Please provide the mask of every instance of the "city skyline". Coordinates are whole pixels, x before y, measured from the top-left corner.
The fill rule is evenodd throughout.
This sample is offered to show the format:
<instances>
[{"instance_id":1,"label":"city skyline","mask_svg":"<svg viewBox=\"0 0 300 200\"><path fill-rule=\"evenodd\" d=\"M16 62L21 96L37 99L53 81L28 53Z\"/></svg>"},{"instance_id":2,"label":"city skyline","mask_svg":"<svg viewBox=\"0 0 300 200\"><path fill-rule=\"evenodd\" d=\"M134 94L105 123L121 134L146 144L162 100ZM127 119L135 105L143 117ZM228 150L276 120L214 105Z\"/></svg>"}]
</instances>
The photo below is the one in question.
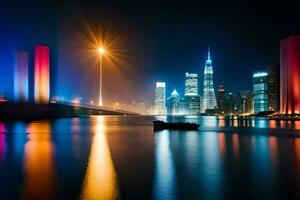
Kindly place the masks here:
<instances>
[{"instance_id":1,"label":"city skyline","mask_svg":"<svg viewBox=\"0 0 300 200\"><path fill-rule=\"evenodd\" d=\"M176 2L172 5L156 2L143 4L139 3L130 6L125 3L115 1L99 3L92 0L90 4L80 0L72 2L62 1L56 4L47 0L42 3L30 0L16 4L10 1L1 5L0 24L4 31L0 36L0 74L13 74L13 59L12 52L18 49L31 52L33 44L42 43L49 45L53 53L53 67L57 68L57 81L61 85L54 88L58 96L62 95L70 98L84 96L88 101L97 99L96 93L97 71L96 62L86 62L88 57L79 56L81 52L83 38L80 30L88 24L101 24L105 27L112 27L110 33L120 33L121 45L130 60L129 68L120 64L121 72L116 76L111 76L112 72L108 71L107 75L112 81L110 93L104 87L104 92L108 102L133 101L150 103L154 100L151 95L146 92L150 90L155 80L165 81L182 93L184 77L175 78L174 74L183 74L187 71L195 72L205 60L204 55L208 45L214 50L215 76L215 89L222 84L231 92L252 89L252 72L260 69L271 64L279 64L279 41L291 34L300 32L299 27L294 25L298 20L298 16L293 16L290 11L296 8L291 5L284 5L272 4L272 9L265 9L266 3L246 2L232 5L223 3L217 7L212 3L193 3L189 5L183 4L181 12L175 12ZM12 75L0 79L0 93L6 95L12 90L13 80ZM117 83L120 83L128 88L126 94ZM154 16L149 14L154 10L158 14ZM215 8L212 14L207 8ZM232 83L233 78L241 84ZM11 19L7 24L4 19ZM248 14L240 16L241 12ZM203 89L200 84L199 91ZM47 30L43 27L47 24ZM272 21L268 16L272 16ZM257 12L248 12L252 10Z\"/></svg>"}]
</instances>

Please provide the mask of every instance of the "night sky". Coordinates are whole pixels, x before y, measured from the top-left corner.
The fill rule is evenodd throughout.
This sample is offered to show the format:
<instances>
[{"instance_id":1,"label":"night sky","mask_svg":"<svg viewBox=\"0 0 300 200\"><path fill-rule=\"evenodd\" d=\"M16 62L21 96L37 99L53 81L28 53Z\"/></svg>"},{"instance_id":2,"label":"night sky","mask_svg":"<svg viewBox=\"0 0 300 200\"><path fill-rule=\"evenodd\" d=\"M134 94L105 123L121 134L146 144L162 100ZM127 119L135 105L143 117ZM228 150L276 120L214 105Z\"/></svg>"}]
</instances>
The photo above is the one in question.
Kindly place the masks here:
<instances>
[{"instance_id":1,"label":"night sky","mask_svg":"<svg viewBox=\"0 0 300 200\"><path fill-rule=\"evenodd\" d=\"M84 25L95 26L99 25L118 37L120 53L126 62L117 64L115 68L106 67L104 84L105 92L104 102L129 102L134 100L138 102L144 101L150 104L153 100L155 81L166 81L168 96L173 88L177 88L180 94L183 94L185 72L197 72L200 76L200 94L202 94L202 77L208 46L210 46L213 61L215 89L221 84L230 92L252 90L252 72L258 70L264 70L270 64L279 64L279 43L281 39L293 34L300 34L300 14L297 4L286 1L279 3L269 2L261 3L257 1L234 3L212 1L206 2L172 1L163 3L159 1L139 2L127 1L97 1L93 0L79 1L9 1L2 1L0 8L0 94L9 95L13 87L13 65L14 61L13 52L17 49L32 51L33 46L37 43L50 44L56 73L55 80L55 95L68 97L81 96L88 100L97 98L98 70L96 60L86 59L83 53L85 47L84 41Z\"/></svg>"}]
</instances>

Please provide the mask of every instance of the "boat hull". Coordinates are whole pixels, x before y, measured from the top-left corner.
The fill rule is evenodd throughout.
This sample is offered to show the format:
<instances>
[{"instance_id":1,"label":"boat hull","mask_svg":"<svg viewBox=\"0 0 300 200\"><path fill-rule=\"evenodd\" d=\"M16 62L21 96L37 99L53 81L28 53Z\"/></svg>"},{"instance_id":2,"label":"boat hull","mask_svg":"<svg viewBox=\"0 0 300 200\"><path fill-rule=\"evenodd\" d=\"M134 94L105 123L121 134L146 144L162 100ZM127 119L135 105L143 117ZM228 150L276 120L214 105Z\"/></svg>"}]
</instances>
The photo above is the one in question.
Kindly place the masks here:
<instances>
[{"instance_id":1,"label":"boat hull","mask_svg":"<svg viewBox=\"0 0 300 200\"><path fill-rule=\"evenodd\" d=\"M167 123L163 121L153 121L154 130L198 130L198 129L200 125L195 123L184 123L180 122L172 123Z\"/></svg>"}]
</instances>

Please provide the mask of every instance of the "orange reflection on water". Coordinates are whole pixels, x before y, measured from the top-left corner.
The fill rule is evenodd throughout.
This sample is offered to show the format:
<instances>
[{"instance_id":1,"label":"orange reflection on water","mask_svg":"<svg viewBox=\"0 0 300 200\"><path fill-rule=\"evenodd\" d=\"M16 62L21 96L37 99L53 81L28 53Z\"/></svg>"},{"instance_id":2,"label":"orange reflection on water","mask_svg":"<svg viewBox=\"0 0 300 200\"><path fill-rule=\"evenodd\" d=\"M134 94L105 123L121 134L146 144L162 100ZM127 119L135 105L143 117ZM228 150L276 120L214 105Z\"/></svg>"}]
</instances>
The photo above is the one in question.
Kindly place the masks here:
<instances>
[{"instance_id":1,"label":"orange reflection on water","mask_svg":"<svg viewBox=\"0 0 300 200\"><path fill-rule=\"evenodd\" d=\"M233 127L238 127L239 126L238 121L238 119L234 118L233 123Z\"/></svg>"},{"instance_id":2,"label":"orange reflection on water","mask_svg":"<svg viewBox=\"0 0 300 200\"><path fill-rule=\"evenodd\" d=\"M239 135L236 133L235 132L232 136L233 150L234 155L237 160L239 157Z\"/></svg>"},{"instance_id":3,"label":"orange reflection on water","mask_svg":"<svg viewBox=\"0 0 300 200\"><path fill-rule=\"evenodd\" d=\"M295 121L295 128L296 130L300 130L300 121Z\"/></svg>"},{"instance_id":4,"label":"orange reflection on water","mask_svg":"<svg viewBox=\"0 0 300 200\"><path fill-rule=\"evenodd\" d=\"M269 123L269 127L273 129L276 128L276 120L270 120Z\"/></svg>"},{"instance_id":5,"label":"orange reflection on water","mask_svg":"<svg viewBox=\"0 0 300 200\"><path fill-rule=\"evenodd\" d=\"M224 132L220 132L218 137L220 150L221 154L223 158L225 157L226 149L226 137Z\"/></svg>"},{"instance_id":6,"label":"orange reflection on water","mask_svg":"<svg viewBox=\"0 0 300 200\"><path fill-rule=\"evenodd\" d=\"M278 149L277 142L277 137L273 136L270 136L269 139L270 155L271 162L273 166L276 166L277 160L277 147Z\"/></svg>"},{"instance_id":7,"label":"orange reflection on water","mask_svg":"<svg viewBox=\"0 0 300 200\"><path fill-rule=\"evenodd\" d=\"M285 128L285 121L281 120L283 121L280 121L280 128Z\"/></svg>"},{"instance_id":8,"label":"orange reflection on water","mask_svg":"<svg viewBox=\"0 0 300 200\"><path fill-rule=\"evenodd\" d=\"M218 125L220 127L225 127L225 120L224 116L219 116Z\"/></svg>"},{"instance_id":9,"label":"orange reflection on water","mask_svg":"<svg viewBox=\"0 0 300 200\"><path fill-rule=\"evenodd\" d=\"M29 124L28 131L28 141L25 145L24 158L24 174L25 178L23 186L23 199L54 199L55 174L54 169L54 162L53 158L54 148L53 144L51 140L51 128L49 123L40 122L42 123L35 123Z\"/></svg>"},{"instance_id":10,"label":"orange reflection on water","mask_svg":"<svg viewBox=\"0 0 300 200\"><path fill-rule=\"evenodd\" d=\"M84 180L83 187L81 195L81 199L115 199L118 197L117 177L116 174L111 157L109 147L106 138L104 118L103 116L99 116L95 119L97 119L97 123L95 129L95 135L94 133L88 164L86 174Z\"/></svg>"}]
</instances>

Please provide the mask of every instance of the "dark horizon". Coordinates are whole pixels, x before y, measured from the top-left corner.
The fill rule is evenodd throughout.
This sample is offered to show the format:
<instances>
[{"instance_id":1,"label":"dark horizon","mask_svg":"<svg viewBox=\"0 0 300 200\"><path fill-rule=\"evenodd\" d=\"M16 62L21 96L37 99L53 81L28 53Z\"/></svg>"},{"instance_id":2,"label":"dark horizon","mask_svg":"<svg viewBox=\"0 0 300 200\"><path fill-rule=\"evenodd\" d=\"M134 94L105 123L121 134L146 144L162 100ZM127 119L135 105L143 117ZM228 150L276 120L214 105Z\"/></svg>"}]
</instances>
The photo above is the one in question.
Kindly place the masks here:
<instances>
[{"instance_id":1,"label":"dark horizon","mask_svg":"<svg viewBox=\"0 0 300 200\"><path fill-rule=\"evenodd\" d=\"M100 25L119 37L121 43L119 47L127 62L125 67L119 64L117 69L107 69L104 85L105 102L123 101L128 102L134 101L152 103L155 84L156 81L165 81L167 85L167 97L175 87L183 96L184 78L185 72L194 72L199 74L199 93L202 94L202 77L208 46L210 46L213 61L215 90L222 84L227 91L234 92L252 90L252 75L254 71L267 69L268 65L279 64L279 42L287 36L300 33L300 28L299 24L300 16L296 11L297 6L287 2L283 4L273 2L269 3L247 2L231 4L213 2L207 3L180 3L176 2L170 3L151 2L129 3L116 1L100 2L94 0L86 1L45 1L41 2L32 0L27 2L7 1L1 5L0 24L3 30L0 34L0 70L1 76L0 85L0 93L8 94L12 90L13 78L13 51L19 49L30 51L35 44L42 43L47 44L53 47L51 51L58 60L53 63L57 69L57 79L56 94L69 97L82 96L88 99L97 99L97 89L98 77L93 75L97 72L96 62L82 58L82 51L85 45L81 43L82 31L82 25L96 26Z\"/></svg>"}]
</instances>

